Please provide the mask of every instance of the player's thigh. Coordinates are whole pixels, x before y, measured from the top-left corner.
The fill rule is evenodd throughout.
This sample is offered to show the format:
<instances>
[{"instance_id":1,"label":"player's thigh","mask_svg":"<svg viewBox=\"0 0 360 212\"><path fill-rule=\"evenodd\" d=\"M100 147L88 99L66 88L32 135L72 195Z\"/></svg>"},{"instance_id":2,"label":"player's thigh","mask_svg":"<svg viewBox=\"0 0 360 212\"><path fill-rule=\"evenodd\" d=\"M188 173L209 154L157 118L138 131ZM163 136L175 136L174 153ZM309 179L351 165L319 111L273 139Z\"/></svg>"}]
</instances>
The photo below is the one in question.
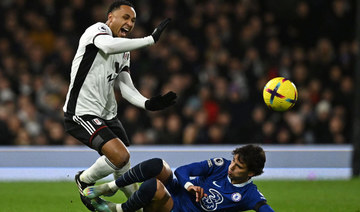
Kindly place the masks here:
<instances>
[{"instance_id":1,"label":"player's thigh","mask_svg":"<svg viewBox=\"0 0 360 212\"><path fill-rule=\"evenodd\" d=\"M102 154L106 155L107 158L115 165L119 168L126 164L130 158L130 154L127 148L128 147L130 143L128 137L124 128L121 122L116 118L113 119L105 121L106 124L109 128L116 136L117 137L109 141L104 144L101 150Z\"/></svg>"},{"instance_id":2,"label":"player's thigh","mask_svg":"<svg viewBox=\"0 0 360 212\"><path fill-rule=\"evenodd\" d=\"M161 181L164 185L166 185L171 182L173 178L173 174L171 169L167 162L164 159L163 162L163 166L162 170L159 175L156 176L157 179Z\"/></svg>"},{"instance_id":3,"label":"player's thigh","mask_svg":"<svg viewBox=\"0 0 360 212\"><path fill-rule=\"evenodd\" d=\"M102 154L101 148L109 141L118 137L111 129L106 123L106 121L99 118L95 116L90 115L78 116L74 115L72 116L66 115L64 123L66 132L74 137L84 144L97 151Z\"/></svg>"},{"instance_id":4,"label":"player's thigh","mask_svg":"<svg viewBox=\"0 0 360 212\"><path fill-rule=\"evenodd\" d=\"M110 120L105 121L106 124L117 137L123 142L125 146L129 146L130 144L127 134L120 120L115 117L116 118L114 118Z\"/></svg>"},{"instance_id":5,"label":"player's thigh","mask_svg":"<svg viewBox=\"0 0 360 212\"><path fill-rule=\"evenodd\" d=\"M169 192L164 185L160 180L157 180L157 190L153 199L150 205L149 205L144 208L144 212L169 212L172 210L174 203L172 198Z\"/></svg>"},{"instance_id":6,"label":"player's thigh","mask_svg":"<svg viewBox=\"0 0 360 212\"><path fill-rule=\"evenodd\" d=\"M130 154L127 148L119 138L113 138L104 144L101 149L101 153L105 155L110 161L112 164L116 166L116 168L120 168L127 164L130 158Z\"/></svg>"}]
</instances>

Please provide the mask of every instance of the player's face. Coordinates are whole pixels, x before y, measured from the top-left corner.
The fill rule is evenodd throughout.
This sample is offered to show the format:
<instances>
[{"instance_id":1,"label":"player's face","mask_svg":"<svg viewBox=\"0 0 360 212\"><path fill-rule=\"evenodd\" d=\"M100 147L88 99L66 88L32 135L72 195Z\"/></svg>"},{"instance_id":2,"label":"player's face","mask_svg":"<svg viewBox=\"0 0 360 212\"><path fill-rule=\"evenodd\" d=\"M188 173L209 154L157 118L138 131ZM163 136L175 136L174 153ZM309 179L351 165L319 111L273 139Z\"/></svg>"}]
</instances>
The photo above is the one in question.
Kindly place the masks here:
<instances>
[{"instance_id":1,"label":"player's face","mask_svg":"<svg viewBox=\"0 0 360 212\"><path fill-rule=\"evenodd\" d=\"M238 155L234 155L233 159L228 169L228 175L231 180L232 183L234 184L238 184L246 182L249 178L253 176L253 173L248 171L248 169L246 165L243 161L239 161L238 159Z\"/></svg>"},{"instance_id":2,"label":"player's face","mask_svg":"<svg viewBox=\"0 0 360 212\"><path fill-rule=\"evenodd\" d=\"M126 5L123 5L119 7L121 8L115 10L108 14L108 19L107 23L110 28L112 31L114 37L125 37L131 32L135 25L136 18L136 14L135 9L131 7Z\"/></svg>"}]
</instances>

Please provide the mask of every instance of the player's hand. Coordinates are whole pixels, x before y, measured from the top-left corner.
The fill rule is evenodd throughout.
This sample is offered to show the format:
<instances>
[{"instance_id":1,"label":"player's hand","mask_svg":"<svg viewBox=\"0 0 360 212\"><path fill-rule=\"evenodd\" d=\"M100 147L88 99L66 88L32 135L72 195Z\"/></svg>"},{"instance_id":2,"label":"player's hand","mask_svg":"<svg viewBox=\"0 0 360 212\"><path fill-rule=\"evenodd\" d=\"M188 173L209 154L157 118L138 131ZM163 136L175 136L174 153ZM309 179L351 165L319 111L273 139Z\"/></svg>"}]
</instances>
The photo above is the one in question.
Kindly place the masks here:
<instances>
[{"instance_id":1,"label":"player's hand","mask_svg":"<svg viewBox=\"0 0 360 212\"><path fill-rule=\"evenodd\" d=\"M145 107L147 110L154 111L161 110L166 108L170 106L175 104L176 102L177 94L171 91L162 96L160 95L153 97L146 101L145 102Z\"/></svg>"},{"instance_id":2,"label":"player's hand","mask_svg":"<svg viewBox=\"0 0 360 212\"><path fill-rule=\"evenodd\" d=\"M170 18L167 18L164 20L156 27L151 35L153 38L155 43L159 40L160 36L163 31L167 26L171 20Z\"/></svg>"},{"instance_id":3,"label":"player's hand","mask_svg":"<svg viewBox=\"0 0 360 212\"><path fill-rule=\"evenodd\" d=\"M206 198L207 194L205 192L204 194L204 189L202 187L198 186L190 186L186 189L190 192L194 194L195 194L196 200L196 202L198 202L205 196Z\"/></svg>"}]
</instances>

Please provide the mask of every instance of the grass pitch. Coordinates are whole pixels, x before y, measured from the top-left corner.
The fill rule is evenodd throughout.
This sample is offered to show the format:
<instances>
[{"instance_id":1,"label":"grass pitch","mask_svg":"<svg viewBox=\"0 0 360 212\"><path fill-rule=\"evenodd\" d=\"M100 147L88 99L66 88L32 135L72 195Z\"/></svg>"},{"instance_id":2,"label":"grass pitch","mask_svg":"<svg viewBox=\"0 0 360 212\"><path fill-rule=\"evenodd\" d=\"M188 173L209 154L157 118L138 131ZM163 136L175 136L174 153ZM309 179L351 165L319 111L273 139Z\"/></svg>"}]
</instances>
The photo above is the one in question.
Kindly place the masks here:
<instances>
[{"instance_id":1,"label":"grass pitch","mask_svg":"<svg viewBox=\"0 0 360 212\"><path fill-rule=\"evenodd\" d=\"M340 180L304 181L296 180L292 181L284 180L269 180L255 181L259 189L264 195L274 210L278 212L305 212L360 212L360 179L354 179L352 180ZM68 212L86 212L87 210L82 204L74 182L0 182L0 200L1 204L0 209L1 212ZM115 202L121 202L125 201L125 197L119 192L114 196L106 199Z\"/></svg>"}]
</instances>

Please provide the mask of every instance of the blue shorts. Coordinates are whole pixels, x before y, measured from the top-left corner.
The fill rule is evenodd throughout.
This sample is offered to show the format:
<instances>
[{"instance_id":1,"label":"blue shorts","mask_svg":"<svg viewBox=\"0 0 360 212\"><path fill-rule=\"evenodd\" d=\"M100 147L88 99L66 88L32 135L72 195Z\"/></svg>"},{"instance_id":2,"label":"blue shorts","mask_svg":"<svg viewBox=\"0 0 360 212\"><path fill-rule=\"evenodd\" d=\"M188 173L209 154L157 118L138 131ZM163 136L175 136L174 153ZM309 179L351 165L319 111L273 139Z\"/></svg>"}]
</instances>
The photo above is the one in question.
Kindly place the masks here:
<instances>
[{"instance_id":1,"label":"blue shorts","mask_svg":"<svg viewBox=\"0 0 360 212\"><path fill-rule=\"evenodd\" d=\"M172 212L195 212L199 211L191 200L191 199L195 197L189 195L188 191L187 191L181 186L176 178L174 178L171 182L166 185L166 188L169 192L173 200L174 204L172 210Z\"/></svg>"}]
</instances>

